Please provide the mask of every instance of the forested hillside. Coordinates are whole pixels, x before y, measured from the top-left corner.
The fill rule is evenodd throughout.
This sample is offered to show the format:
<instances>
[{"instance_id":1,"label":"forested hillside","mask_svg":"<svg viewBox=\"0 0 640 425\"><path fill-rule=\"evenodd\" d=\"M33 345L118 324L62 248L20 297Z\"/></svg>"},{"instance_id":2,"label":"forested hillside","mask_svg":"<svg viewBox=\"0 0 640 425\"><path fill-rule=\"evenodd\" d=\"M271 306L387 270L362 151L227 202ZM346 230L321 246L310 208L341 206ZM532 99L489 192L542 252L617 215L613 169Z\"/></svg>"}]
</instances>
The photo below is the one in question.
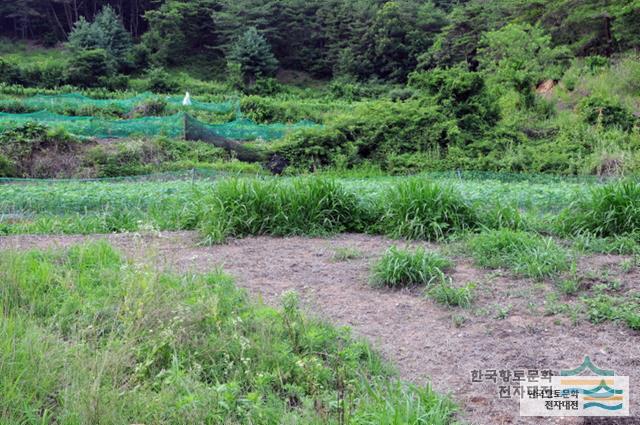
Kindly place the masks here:
<instances>
[{"instance_id":1,"label":"forested hillside","mask_svg":"<svg viewBox=\"0 0 640 425\"><path fill-rule=\"evenodd\" d=\"M201 97L220 100L239 97L244 114L259 123L311 120L324 125L291 132L259 158L282 157L292 170L312 170L322 167L350 167L371 163L393 173L429 169L470 169L578 174L635 172L640 164L638 127L640 72L637 51L640 46L640 1L567 0L429 1L328 0L162 0L103 1L93 0L6 0L0 6L0 30L6 41L0 53L0 82L5 83L4 94L19 96L34 94L14 87L74 90L100 89L99 98L115 91L170 93L188 90ZM3 107L4 112L31 112L27 107Z\"/></svg>"}]
</instances>

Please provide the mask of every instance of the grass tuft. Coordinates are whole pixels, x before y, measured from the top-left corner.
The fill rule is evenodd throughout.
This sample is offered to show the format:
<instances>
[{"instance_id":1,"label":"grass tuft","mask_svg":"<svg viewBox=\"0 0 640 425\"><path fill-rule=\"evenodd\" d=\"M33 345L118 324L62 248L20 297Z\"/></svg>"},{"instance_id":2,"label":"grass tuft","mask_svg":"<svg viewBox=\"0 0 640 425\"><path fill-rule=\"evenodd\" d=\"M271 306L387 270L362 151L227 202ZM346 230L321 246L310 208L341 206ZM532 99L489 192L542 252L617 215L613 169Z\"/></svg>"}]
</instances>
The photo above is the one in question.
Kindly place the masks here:
<instances>
[{"instance_id":1,"label":"grass tuft","mask_svg":"<svg viewBox=\"0 0 640 425\"><path fill-rule=\"evenodd\" d=\"M489 230L473 236L468 241L468 247L477 265L488 268L509 268L519 275L536 279L542 279L553 276L569 268L570 264L567 253L550 238L545 238L536 234L520 231L502 229L500 230Z\"/></svg>"},{"instance_id":2,"label":"grass tuft","mask_svg":"<svg viewBox=\"0 0 640 425\"><path fill-rule=\"evenodd\" d=\"M394 246L386 251L382 258L378 261L374 267L372 276L370 281L373 286L380 287L403 287L417 285L427 285L442 275L444 271L452 267L453 263L448 259L434 252L428 252L421 248L412 251L399 249Z\"/></svg>"},{"instance_id":3,"label":"grass tuft","mask_svg":"<svg viewBox=\"0 0 640 425\"><path fill-rule=\"evenodd\" d=\"M200 229L207 243L219 243L230 237L240 237L248 235L273 235L278 236L301 235L317 236L351 230L358 221L360 208L356 196L345 189L334 180L313 178L297 178L289 180L264 180L230 179L218 182L210 195L205 197Z\"/></svg>"},{"instance_id":4,"label":"grass tuft","mask_svg":"<svg viewBox=\"0 0 640 425\"><path fill-rule=\"evenodd\" d=\"M410 178L401 182L384 196L383 201L384 211L380 225L383 232L394 238L399 238L429 240L439 240L451 234L469 229L477 228L479 221L475 211L453 187L444 185L439 185L420 178Z\"/></svg>"},{"instance_id":5,"label":"grass tuft","mask_svg":"<svg viewBox=\"0 0 640 425\"><path fill-rule=\"evenodd\" d=\"M438 303L454 307L469 307L472 302L476 285L473 283L469 283L461 287L454 287L451 279L443 275L440 278L440 282L436 283L427 293L428 296Z\"/></svg>"},{"instance_id":6,"label":"grass tuft","mask_svg":"<svg viewBox=\"0 0 640 425\"><path fill-rule=\"evenodd\" d=\"M559 215L557 223L558 230L563 234L569 234L573 235L588 234L600 237L609 237L637 233L640 228L640 184L632 181L621 181L593 189L587 196L576 199Z\"/></svg>"}]
</instances>

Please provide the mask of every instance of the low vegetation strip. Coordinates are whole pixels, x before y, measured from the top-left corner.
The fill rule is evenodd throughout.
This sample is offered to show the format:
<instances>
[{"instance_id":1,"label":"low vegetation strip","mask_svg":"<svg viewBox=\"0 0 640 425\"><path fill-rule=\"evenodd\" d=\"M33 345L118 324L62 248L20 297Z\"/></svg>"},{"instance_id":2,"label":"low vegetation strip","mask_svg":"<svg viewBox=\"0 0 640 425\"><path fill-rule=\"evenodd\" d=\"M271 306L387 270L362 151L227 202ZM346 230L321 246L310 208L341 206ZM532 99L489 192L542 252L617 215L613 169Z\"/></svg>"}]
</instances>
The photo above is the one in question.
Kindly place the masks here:
<instances>
[{"instance_id":1,"label":"low vegetation strip","mask_svg":"<svg viewBox=\"0 0 640 425\"><path fill-rule=\"evenodd\" d=\"M599 238L606 236L625 245L624 251L632 250L638 235L640 211L632 194L637 192L638 182L622 181L601 186L593 193L625 192L624 203L617 197L598 198L600 219L589 221L600 226L611 222L605 233L594 227L582 226L580 232L567 232L570 220L579 220L581 200L589 187L554 188L551 195L554 201L559 195L566 203L550 210L538 203L547 189L537 185L524 195L507 192L503 184L494 182L483 185L471 182L432 179L427 176L376 180L314 177L272 178L227 177L211 181L143 182L134 184L98 182L0 186L0 234L34 233L100 233L146 229L169 230L200 230L207 243L218 243L228 238L252 235L322 235L345 232L382 234L396 238L424 240L445 240L489 230L511 229L521 243L537 243L538 237L524 232L529 230L561 237L574 237L584 249L596 246ZM545 275L549 273L528 271L526 275ZM522 235L534 238L533 242L520 240ZM496 237L509 236L505 232L489 234ZM548 249L555 249L550 241ZM565 211L555 215L554 210Z\"/></svg>"},{"instance_id":2,"label":"low vegetation strip","mask_svg":"<svg viewBox=\"0 0 640 425\"><path fill-rule=\"evenodd\" d=\"M168 424L221 423L379 424L383 423L450 424L455 408L452 402L429 389L400 383L367 344L354 340L347 331L303 317L294 294L285 295L280 311L251 303L227 276L218 271L207 275L163 275L128 263L108 243L100 242L76 246L65 251L7 252L0 257L2 320L0 324L0 422L10 424L102 423L107 424L140 423Z\"/></svg>"}]
</instances>

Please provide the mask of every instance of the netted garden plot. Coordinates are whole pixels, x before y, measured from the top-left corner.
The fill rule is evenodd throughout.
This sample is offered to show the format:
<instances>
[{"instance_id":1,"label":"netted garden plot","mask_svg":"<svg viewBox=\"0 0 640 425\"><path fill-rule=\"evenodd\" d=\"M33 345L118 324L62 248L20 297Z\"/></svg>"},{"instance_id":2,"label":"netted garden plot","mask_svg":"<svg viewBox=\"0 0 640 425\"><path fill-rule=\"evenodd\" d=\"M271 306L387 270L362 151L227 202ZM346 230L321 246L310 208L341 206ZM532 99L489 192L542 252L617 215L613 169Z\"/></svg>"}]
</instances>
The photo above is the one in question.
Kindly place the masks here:
<instances>
[{"instance_id":1,"label":"netted garden plot","mask_svg":"<svg viewBox=\"0 0 640 425\"><path fill-rule=\"evenodd\" d=\"M247 119L240 119L222 124L206 124L182 112L170 116L154 117L148 117L125 120L111 120L92 117L76 117L56 114L46 111L41 111L33 113L21 114L0 113L0 131L25 122L36 122L53 127L61 127L73 134L81 136L104 138L123 138L135 136L155 136L162 135L190 140L214 141L221 139L244 141L260 140L269 141L281 138L288 132L295 129L313 127L318 125L309 121L304 121L294 124L259 124Z\"/></svg>"},{"instance_id":2,"label":"netted garden plot","mask_svg":"<svg viewBox=\"0 0 640 425\"><path fill-rule=\"evenodd\" d=\"M52 95L38 95L25 98L0 101L0 106L4 103L18 103L30 110L52 110L59 111L67 109L98 108L116 109L125 113L131 111L137 106L146 102L157 100L166 102L169 106L182 107L183 98L178 96L160 96L146 92L130 98L116 99L96 99L85 96L79 93L72 93ZM238 106L238 102L230 100L218 103L212 102L203 102L191 99L188 107L192 109L216 113L228 113L234 111Z\"/></svg>"}]
</instances>

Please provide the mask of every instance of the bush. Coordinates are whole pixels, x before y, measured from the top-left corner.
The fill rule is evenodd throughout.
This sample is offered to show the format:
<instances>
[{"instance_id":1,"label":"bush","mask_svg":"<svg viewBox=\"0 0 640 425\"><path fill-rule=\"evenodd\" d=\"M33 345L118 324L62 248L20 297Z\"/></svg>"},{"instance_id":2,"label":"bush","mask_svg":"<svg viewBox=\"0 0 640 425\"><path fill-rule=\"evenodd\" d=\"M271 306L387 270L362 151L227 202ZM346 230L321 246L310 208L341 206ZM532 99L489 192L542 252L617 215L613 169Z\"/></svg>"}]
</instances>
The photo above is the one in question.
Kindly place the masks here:
<instances>
[{"instance_id":1,"label":"bush","mask_svg":"<svg viewBox=\"0 0 640 425\"><path fill-rule=\"evenodd\" d=\"M0 152L0 177L11 177L16 175L16 171L14 162L2 154Z\"/></svg>"},{"instance_id":2,"label":"bush","mask_svg":"<svg viewBox=\"0 0 640 425\"><path fill-rule=\"evenodd\" d=\"M20 69L16 66L0 57L0 82L7 84L17 84L21 82L20 75Z\"/></svg>"},{"instance_id":3,"label":"bush","mask_svg":"<svg viewBox=\"0 0 640 425\"><path fill-rule=\"evenodd\" d=\"M102 49L95 49L93 50L87 50L79 52L71 57L67 73L67 78L70 83L76 85L83 87L95 87L101 84L102 78L110 76L113 72L113 68L109 65L108 58L106 51Z\"/></svg>"},{"instance_id":4,"label":"bush","mask_svg":"<svg viewBox=\"0 0 640 425\"><path fill-rule=\"evenodd\" d=\"M491 269L505 267L513 270L516 274L540 280L547 277L551 277L569 268L568 256L565 251L550 238L545 238L538 235L521 231L515 231L507 229L500 229L483 232L470 238L467 245L477 265Z\"/></svg>"},{"instance_id":5,"label":"bush","mask_svg":"<svg viewBox=\"0 0 640 425\"><path fill-rule=\"evenodd\" d=\"M178 85L164 69L160 67L154 67L149 69L145 77L147 81L146 86L146 90L156 93L172 93L178 91Z\"/></svg>"},{"instance_id":6,"label":"bush","mask_svg":"<svg viewBox=\"0 0 640 425\"><path fill-rule=\"evenodd\" d=\"M230 179L217 183L211 194L204 199L201 231L207 243L221 242L230 237L267 234L280 236L295 235L322 235L355 229L360 219L360 208L357 198L333 180L297 178L289 181Z\"/></svg>"},{"instance_id":7,"label":"bush","mask_svg":"<svg viewBox=\"0 0 640 425\"><path fill-rule=\"evenodd\" d=\"M635 124L636 120L632 112L614 100L598 96L591 96L586 98L580 103L579 108L581 114L586 122L592 125L601 125L605 127L617 127L627 131L631 130Z\"/></svg>"},{"instance_id":8,"label":"bush","mask_svg":"<svg viewBox=\"0 0 640 425\"><path fill-rule=\"evenodd\" d=\"M403 250L393 246L387 250L381 259L375 264L370 282L374 286L380 287L384 286L393 288L420 285L428 285L441 276L443 272L452 267L452 262L436 253L426 251L422 248L419 248L414 251Z\"/></svg>"},{"instance_id":9,"label":"bush","mask_svg":"<svg viewBox=\"0 0 640 425\"><path fill-rule=\"evenodd\" d=\"M434 240L438 240L454 233L476 228L479 224L479 220L474 210L455 189L449 186L443 186L418 178L411 178L401 182L392 190L387 191L382 201L384 211L379 225L382 231L392 237L400 238Z\"/></svg>"},{"instance_id":10,"label":"bush","mask_svg":"<svg viewBox=\"0 0 640 425\"><path fill-rule=\"evenodd\" d=\"M558 230L563 234L570 234L577 235L586 233L601 237L606 237L636 233L640 227L640 184L633 181L622 181L597 187L585 196L578 197L558 216L557 223Z\"/></svg>"}]
</instances>

